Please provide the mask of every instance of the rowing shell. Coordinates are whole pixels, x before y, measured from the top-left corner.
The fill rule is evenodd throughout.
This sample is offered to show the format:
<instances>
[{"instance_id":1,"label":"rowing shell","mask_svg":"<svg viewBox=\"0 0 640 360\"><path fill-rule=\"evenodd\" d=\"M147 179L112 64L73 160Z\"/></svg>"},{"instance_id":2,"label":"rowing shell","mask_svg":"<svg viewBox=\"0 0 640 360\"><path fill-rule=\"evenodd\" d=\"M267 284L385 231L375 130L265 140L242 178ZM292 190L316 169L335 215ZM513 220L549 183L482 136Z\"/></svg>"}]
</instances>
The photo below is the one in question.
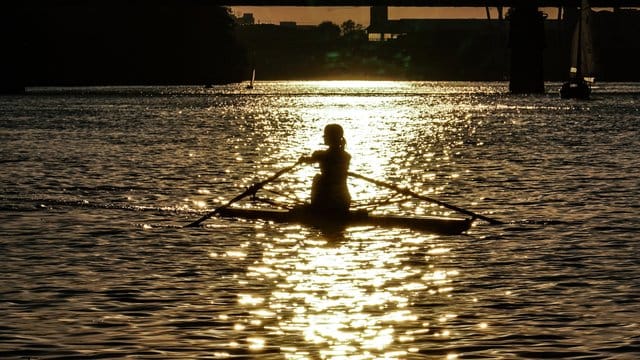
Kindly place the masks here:
<instances>
[{"instance_id":1,"label":"rowing shell","mask_svg":"<svg viewBox=\"0 0 640 360\"><path fill-rule=\"evenodd\" d=\"M329 216L312 211L306 208L297 208L290 210L263 209L239 208L227 207L219 210L217 215L224 218L258 219L262 220L285 223L295 223L320 227L373 226L397 228L407 228L437 234L445 234L450 235L461 234L469 229L473 220L469 219L442 217L410 217L383 215L372 215L365 211L351 211L341 216Z\"/></svg>"}]
</instances>

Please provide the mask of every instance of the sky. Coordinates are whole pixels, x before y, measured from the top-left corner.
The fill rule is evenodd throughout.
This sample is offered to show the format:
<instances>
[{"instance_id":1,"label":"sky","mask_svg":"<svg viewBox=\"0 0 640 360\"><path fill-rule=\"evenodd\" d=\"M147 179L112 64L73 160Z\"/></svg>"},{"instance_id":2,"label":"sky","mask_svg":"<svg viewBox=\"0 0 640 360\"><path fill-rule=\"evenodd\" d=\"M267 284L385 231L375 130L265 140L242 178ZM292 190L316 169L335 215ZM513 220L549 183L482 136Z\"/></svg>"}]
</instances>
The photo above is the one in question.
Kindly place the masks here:
<instances>
[{"instance_id":1,"label":"sky","mask_svg":"<svg viewBox=\"0 0 640 360\"><path fill-rule=\"evenodd\" d=\"M369 26L369 7L231 7L234 14L240 16L245 13L253 13L256 23L270 23L277 24L283 21L294 21L300 25L317 25L324 21L330 21L339 25L347 20L352 20L357 23L365 26ZM447 8L425 7L398 7L389 9L389 19L412 18L486 18L486 8ZM543 9L551 16L556 16L554 9ZM497 10L492 7L491 12L492 18L497 18Z\"/></svg>"}]
</instances>

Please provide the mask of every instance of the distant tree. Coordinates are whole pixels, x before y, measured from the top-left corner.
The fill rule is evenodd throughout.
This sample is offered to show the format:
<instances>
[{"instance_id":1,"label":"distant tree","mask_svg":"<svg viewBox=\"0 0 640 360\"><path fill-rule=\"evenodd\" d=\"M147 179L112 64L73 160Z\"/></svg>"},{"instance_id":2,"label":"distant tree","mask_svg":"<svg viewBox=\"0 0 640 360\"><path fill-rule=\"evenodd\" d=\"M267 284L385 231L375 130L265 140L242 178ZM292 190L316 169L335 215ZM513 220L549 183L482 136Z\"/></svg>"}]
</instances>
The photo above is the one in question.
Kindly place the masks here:
<instances>
[{"instance_id":1,"label":"distant tree","mask_svg":"<svg viewBox=\"0 0 640 360\"><path fill-rule=\"evenodd\" d=\"M341 28L341 35L346 36L356 31L361 31L363 27L359 24L357 24L352 20L350 19L342 23Z\"/></svg>"},{"instance_id":2,"label":"distant tree","mask_svg":"<svg viewBox=\"0 0 640 360\"><path fill-rule=\"evenodd\" d=\"M326 22L323 22L318 25L318 29L323 35L326 41L327 40L337 40L341 34L341 30L339 26L329 21L324 21Z\"/></svg>"},{"instance_id":3,"label":"distant tree","mask_svg":"<svg viewBox=\"0 0 640 360\"><path fill-rule=\"evenodd\" d=\"M348 40L362 40L367 38L366 33L363 26L354 22L354 21L350 19L342 23L341 27L341 33L342 37Z\"/></svg>"}]
</instances>

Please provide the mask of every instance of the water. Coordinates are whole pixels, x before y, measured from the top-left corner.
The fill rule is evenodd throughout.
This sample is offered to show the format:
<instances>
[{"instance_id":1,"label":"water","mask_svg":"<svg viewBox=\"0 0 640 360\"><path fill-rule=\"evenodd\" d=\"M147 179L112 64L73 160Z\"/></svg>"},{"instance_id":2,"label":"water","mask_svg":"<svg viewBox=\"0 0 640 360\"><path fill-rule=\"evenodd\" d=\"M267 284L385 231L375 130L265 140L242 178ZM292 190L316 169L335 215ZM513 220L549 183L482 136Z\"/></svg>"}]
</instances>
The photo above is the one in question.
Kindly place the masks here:
<instances>
[{"instance_id":1,"label":"water","mask_svg":"<svg viewBox=\"0 0 640 360\"><path fill-rule=\"evenodd\" d=\"M634 359L640 357L640 267L639 252L640 84L601 84L589 102L559 100L556 91L560 84L550 84L548 95L511 96L504 83L338 82L261 82L251 91L240 85L216 87L30 89L28 95L0 97L0 272L0 358L79 359L116 358L405 359L514 358ZM336 233L295 225L209 219L202 228L180 228L241 192L244 187L293 163L299 156L320 148L322 127L331 121L344 125L352 171L401 186L508 223L496 227L479 221L465 236L437 236L408 230L355 227ZM289 201L305 200L315 168L306 165L284 176L270 196ZM389 213L459 215L425 202L383 205L378 211ZM355 180L349 182L356 206L387 199L389 192Z\"/></svg>"}]
</instances>

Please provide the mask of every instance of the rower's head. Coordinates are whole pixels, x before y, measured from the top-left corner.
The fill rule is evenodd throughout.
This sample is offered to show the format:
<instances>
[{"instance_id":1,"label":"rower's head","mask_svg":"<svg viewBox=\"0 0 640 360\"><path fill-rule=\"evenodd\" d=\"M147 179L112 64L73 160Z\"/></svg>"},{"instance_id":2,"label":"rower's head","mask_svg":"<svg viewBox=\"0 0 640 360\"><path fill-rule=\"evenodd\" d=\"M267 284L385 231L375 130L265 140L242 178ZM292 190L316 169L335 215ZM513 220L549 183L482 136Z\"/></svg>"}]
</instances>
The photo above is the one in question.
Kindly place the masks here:
<instances>
[{"instance_id":1,"label":"rower's head","mask_svg":"<svg viewBox=\"0 0 640 360\"><path fill-rule=\"evenodd\" d=\"M342 148L345 146L346 142L344 138L344 130L340 125L336 124L328 124L324 129L324 134L323 136L325 145L332 147L338 147Z\"/></svg>"}]
</instances>

